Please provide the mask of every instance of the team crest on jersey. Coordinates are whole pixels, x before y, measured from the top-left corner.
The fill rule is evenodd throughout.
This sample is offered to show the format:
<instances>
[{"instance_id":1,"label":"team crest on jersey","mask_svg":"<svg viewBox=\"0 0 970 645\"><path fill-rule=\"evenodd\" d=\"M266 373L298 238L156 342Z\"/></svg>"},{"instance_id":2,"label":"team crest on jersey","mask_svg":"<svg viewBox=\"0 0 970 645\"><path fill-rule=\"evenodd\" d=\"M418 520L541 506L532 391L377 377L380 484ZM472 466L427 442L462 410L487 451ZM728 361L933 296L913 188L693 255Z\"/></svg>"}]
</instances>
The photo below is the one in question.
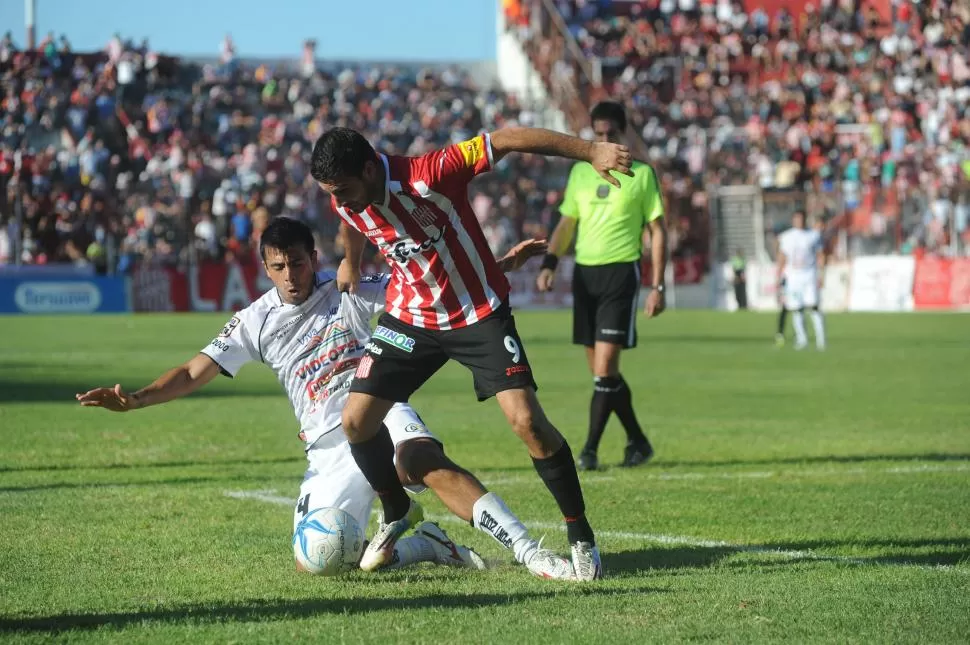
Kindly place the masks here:
<instances>
[{"instance_id":1,"label":"team crest on jersey","mask_svg":"<svg viewBox=\"0 0 970 645\"><path fill-rule=\"evenodd\" d=\"M610 189L610 185L599 185L596 192L598 198L604 199L609 196Z\"/></svg>"},{"instance_id":2,"label":"team crest on jersey","mask_svg":"<svg viewBox=\"0 0 970 645\"><path fill-rule=\"evenodd\" d=\"M218 337L229 337L236 328L240 323L239 317L233 316L226 324L223 328Z\"/></svg>"},{"instance_id":3,"label":"team crest on jersey","mask_svg":"<svg viewBox=\"0 0 970 645\"><path fill-rule=\"evenodd\" d=\"M437 215L431 208L425 205L418 205L411 213L413 218L421 227L426 228L435 227L437 224Z\"/></svg>"}]
</instances>

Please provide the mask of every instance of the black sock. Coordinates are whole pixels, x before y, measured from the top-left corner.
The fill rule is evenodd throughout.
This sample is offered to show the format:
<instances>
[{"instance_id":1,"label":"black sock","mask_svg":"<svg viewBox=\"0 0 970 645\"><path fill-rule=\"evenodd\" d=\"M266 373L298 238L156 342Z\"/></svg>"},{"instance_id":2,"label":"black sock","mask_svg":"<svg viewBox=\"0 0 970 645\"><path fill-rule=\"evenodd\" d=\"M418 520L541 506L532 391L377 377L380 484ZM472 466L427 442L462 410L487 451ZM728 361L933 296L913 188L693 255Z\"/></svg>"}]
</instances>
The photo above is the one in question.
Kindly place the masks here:
<instances>
[{"instance_id":1,"label":"black sock","mask_svg":"<svg viewBox=\"0 0 970 645\"><path fill-rule=\"evenodd\" d=\"M778 325L778 329L777 333L784 336L785 330L785 323L787 318L788 310L783 306L779 314Z\"/></svg>"},{"instance_id":2,"label":"black sock","mask_svg":"<svg viewBox=\"0 0 970 645\"><path fill-rule=\"evenodd\" d=\"M621 374L616 377L620 385L618 389L612 395L613 404L612 407L623 426L627 435L628 443L649 443L638 422L632 406L632 393Z\"/></svg>"},{"instance_id":3,"label":"black sock","mask_svg":"<svg viewBox=\"0 0 970 645\"><path fill-rule=\"evenodd\" d=\"M620 386L619 380L611 377L594 377L594 389L590 404L589 424L588 435L583 452L596 453L602 436L613 408L613 394Z\"/></svg>"},{"instance_id":4,"label":"black sock","mask_svg":"<svg viewBox=\"0 0 970 645\"><path fill-rule=\"evenodd\" d=\"M553 456L543 459L532 459L535 469L555 499L566 522L567 537L570 544L581 541L595 544L594 534L586 518L584 499L572 453L565 440L562 446Z\"/></svg>"},{"instance_id":5,"label":"black sock","mask_svg":"<svg viewBox=\"0 0 970 645\"><path fill-rule=\"evenodd\" d=\"M374 437L359 443L350 443L351 453L358 467L376 493L382 503L385 523L403 518L410 506L410 499L401 483L394 463L395 449L386 426L382 425L380 430Z\"/></svg>"}]
</instances>

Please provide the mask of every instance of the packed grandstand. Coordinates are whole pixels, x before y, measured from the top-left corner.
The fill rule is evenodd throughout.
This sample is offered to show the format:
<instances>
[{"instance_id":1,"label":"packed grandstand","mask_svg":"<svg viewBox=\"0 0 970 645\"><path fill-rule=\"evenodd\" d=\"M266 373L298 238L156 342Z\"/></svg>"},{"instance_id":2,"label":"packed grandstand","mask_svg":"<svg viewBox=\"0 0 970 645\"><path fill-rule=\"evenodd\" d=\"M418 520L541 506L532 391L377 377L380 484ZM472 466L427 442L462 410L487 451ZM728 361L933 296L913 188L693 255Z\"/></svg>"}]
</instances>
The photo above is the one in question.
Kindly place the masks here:
<instances>
[{"instance_id":1,"label":"packed grandstand","mask_svg":"<svg viewBox=\"0 0 970 645\"><path fill-rule=\"evenodd\" d=\"M571 127L581 132L590 102L607 96L624 101L629 111L634 148L658 169L667 202L672 255L679 270L707 271L717 252L712 246L712 196L724 185L752 185L782 204L798 203L844 240L837 252L963 255L970 244L970 61L968 8L947 0L875 2L823 0L819 4L714 0L504 0L505 28L516 38ZM337 218L307 172L311 143L327 128L343 124L363 131L377 147L392 153L419 153L485 129L536 122L535 98L504 91L494 78L483 82L458 65L338 65L314 59L312 42L295 42L292 60L249 60L228 37L212 60L186 60L116 36L101 52L73 52L67 38L50 35L28 52L8 33L0 42L0 264L74 264L110 274L130 274L139 266L180 268L197 261L251 264L260 233L273 216L294 215L313 225L324 261L341 256L334 239ZM547 235L554 223L569 164L540 157L513 156L475 183L472 203L496 254L516 239Z\"/></svg>"}]
</instances>

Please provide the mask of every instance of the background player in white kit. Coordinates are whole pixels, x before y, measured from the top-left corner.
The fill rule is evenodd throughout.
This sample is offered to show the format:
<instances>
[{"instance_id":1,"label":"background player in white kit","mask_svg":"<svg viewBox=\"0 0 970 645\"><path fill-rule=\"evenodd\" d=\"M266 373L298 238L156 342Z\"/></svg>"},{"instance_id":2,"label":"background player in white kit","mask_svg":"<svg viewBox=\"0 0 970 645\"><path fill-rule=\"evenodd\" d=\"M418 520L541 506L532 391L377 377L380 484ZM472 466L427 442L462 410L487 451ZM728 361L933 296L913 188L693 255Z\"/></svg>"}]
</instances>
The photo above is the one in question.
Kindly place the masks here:
<instances>
[{"instance_id":1,"label":"background player in white kit","mask_svg":"<svg viewBox=\"0 0 970 645\"><path fill-rule=\"evenodd\" d=\"M779 236L779 247L777 257L777 276L779 293L783 293L783 307L791 312L795 334L795 349L804 349L808 343L804 319L804 310L808 308L811 312L817 349L824 349L826 345L824 319L819 309L821 288L824 277L825 254L821 234L816 230L806 228L805 214L797 211L792 218L792 227Z\"/></svg>"},{"instance_id":2,"label":"background player in white kit","mask_svg":"<svg viewBox=\"0 0 970 645\"><path fill-rule=\"evenodd\" d=\"M350 513L365 528L376 495L354 461L340 423L351 381L371 336L370 319L384 308L388 275L365 276L354 294L340 294L333 272L317 272L317 260L311 229L301 222L283 217L275 219L262 234L260 249L265 268L275 287L231 318L217 337L190 361L167 372L150 385L129 395L118 386L92 390L76 397L81 404L122 412L165 402L190 394L222 373L233 377L245 363L257 361L270 366L284 387L300 423L299 437L305 442L308 466L294 513L294 529L303 517L317 508L338 507ZM452 512L466 521L479 517L478 527L514 553L517 560L539 577L573 579L571 562L540 546L498 496L487 491L475 477L445 456L441 445L409 404L396 404L383 420L396 446L396 463L401 482L415 492L429 486ZM416 526L414 535L398 542L389 566L399 567L422 561L484 569L482 558L465 547L455 545L435 523L424 522ZM500 263L505 271L518 268L529 258L546 252L545 242L529 241L516 246Z\"/></svg>"}]
</instances>

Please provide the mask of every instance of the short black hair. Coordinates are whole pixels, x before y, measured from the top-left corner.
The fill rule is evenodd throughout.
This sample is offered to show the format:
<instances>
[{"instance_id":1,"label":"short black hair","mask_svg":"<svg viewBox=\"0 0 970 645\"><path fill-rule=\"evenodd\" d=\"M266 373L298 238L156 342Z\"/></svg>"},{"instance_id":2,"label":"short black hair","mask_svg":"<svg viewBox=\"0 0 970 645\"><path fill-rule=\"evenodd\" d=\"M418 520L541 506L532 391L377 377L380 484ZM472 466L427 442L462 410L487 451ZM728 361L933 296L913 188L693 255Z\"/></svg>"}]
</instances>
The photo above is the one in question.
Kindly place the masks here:
<instances>
[{"instance_id":1,"label":"short black hair","mask_svg":"<svg viewBox=\"0 0 970 645\"><path fill-rule=\"evenodd\" d=\"M269 247L283 251L298 246L303 247L310 255L315 249L315 243L312 231L308 225L291 217L280 216L273 219L263 231L260 238L260 256L265 261L265 249Z\"/></svg>"},{"instance_id":2,"label":"short black hair","mask_svg":"<svg viewBox=\"0 0 970 645\"><path fill-rule=\"evenodd\" d=\"M627 119L625 109L620 103L612 101L603 101L596 104L592 109L590 115L591 121L602 120L610 121L617 125L621 133L625 131L627 126Z\"/></svg>"},{"instance_id":3,"label":"short black hair","mask_svg":"<svg viewBox=\"0 0 970 645\"><path fill-rule=\"evenodd\" d=\"M376 160L376 152L364 136L353 129L341 127L335 127L320 136L313 147L310 174L317 182L327 182L344 177L361 178L365 162Z\"/></svg>"}]
</instances>

